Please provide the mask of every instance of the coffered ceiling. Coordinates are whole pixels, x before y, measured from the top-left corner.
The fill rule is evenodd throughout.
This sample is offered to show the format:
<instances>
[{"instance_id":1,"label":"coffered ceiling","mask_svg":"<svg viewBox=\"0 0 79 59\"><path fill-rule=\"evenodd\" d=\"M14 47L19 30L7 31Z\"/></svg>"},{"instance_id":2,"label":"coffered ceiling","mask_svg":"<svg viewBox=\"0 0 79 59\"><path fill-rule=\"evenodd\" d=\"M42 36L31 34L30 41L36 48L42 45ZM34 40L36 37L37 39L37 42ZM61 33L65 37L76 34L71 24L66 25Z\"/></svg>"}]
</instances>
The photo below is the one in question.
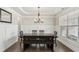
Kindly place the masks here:
<instances>
[{"instance_id":1,"label":"coffered ceiling","mask_svg":"<svg viewBox=\"0 0 79 59\"><path fill-rule=\"evenodd\" d=\"M37 16L38 12L38 8L36 7L13 7L11 8L20 14L20 15L25 16ZM53 16L61 12L63 10L68 8L58 7L40 7L39 12L40 10L40 15L43 16Z\"/></svg>"},{"instance_id":2,"label":"coffered ceiling","mask_svg":"<svg viewBox=\"0 0 79 59\"><path fill-rule=\"evenodd\" d=\"M75 7L40 7L39 12L40 12L40 16L55 16L59 14L64 13L71 12L71 11L79 9L79 8ZM38 8L36 7L11 7L12 9L18 13L23 16L37 16L38 14Z\"/></svg>"}]
</instances>

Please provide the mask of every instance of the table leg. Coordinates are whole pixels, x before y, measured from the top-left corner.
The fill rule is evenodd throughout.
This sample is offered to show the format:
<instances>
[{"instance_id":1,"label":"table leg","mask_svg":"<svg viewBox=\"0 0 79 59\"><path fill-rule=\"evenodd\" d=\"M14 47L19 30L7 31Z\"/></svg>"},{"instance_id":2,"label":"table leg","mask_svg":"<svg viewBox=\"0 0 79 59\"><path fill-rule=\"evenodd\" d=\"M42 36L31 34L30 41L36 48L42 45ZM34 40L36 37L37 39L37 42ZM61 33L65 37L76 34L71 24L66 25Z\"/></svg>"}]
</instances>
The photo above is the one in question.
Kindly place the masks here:
<instances>
[{"instance_id":1,"label":"table leg","mask_svg":"<svg viewBox=\"0 0 79 59\"><path fill-rule=\"evenodd\" d=\"M54 47L52 43L50 47L52 51L53 53L54 51Z\"/></svg>"},{"instance_id":2,"label":"table leg","mask_svg":"<svg viewBox=\"0 0 79 59\"><path fill-rule=\"evenodd\" d=\"M25 44L23 44L23 51L25 51Z\"/></svg>"}]
</instances>

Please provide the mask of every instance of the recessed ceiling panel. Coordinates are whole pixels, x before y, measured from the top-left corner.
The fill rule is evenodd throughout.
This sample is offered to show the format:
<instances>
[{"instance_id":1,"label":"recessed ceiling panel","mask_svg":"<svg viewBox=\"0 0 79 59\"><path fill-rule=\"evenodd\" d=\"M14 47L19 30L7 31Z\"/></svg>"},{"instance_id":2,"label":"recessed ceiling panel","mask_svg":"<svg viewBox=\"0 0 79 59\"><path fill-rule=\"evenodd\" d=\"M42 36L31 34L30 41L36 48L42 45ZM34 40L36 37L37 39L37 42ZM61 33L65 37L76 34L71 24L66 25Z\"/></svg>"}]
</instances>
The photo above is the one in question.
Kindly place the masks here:
<instances>
[{"instance_id":1,"label":"recessed ceiling panel","mask_svg":"<svg viewBox=\"0 0 79 59\"><path fill-rule=\"evenodd\" d=\"M38 8L36 7L13 7L11 8L20 14L20 15L25 16L37 16L38 14ZM64 7L40 7L39 12L40 12L40 16L53 16L60 12L63 8Z\"/></svg>"}]
</instances>

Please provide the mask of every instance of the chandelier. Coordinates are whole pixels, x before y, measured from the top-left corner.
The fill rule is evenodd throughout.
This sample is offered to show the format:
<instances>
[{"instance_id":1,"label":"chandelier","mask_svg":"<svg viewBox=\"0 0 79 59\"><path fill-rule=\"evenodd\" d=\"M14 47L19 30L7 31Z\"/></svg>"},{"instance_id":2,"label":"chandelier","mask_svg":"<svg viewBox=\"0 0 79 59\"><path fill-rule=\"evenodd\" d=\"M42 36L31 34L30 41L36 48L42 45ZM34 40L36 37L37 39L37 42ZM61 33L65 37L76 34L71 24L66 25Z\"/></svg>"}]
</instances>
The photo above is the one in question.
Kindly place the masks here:
<instances>
[{"instance_id":1,"label":"chandelier","mask_svg":"<svg viewBox=\"0 0 79 59\"><path fill-rule=\"evenodd\" d=\"M34 19L34 23L43 23L43 19L41 19L40 14L40 7L36 7L38 8L38 11L37 18Z\"/></svg>"}]
</instances>

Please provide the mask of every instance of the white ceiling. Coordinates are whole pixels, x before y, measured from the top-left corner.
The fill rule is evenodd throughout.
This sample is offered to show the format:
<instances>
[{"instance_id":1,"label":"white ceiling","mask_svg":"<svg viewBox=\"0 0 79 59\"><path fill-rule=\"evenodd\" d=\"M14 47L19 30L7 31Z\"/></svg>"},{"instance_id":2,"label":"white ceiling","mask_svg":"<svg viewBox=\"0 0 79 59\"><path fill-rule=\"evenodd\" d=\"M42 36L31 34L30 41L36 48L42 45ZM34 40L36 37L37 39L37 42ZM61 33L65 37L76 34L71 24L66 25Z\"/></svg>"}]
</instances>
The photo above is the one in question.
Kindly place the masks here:
<instances>
[{"instance_id":1,"label":"white ceiling","mask_svg":"<svg viewBox=\"0 0 79 59\"><path fill-rule=\"evenodd\" d=\"M38 12L38 8L36 7L10 7L21 15L24 16L37 16ZM59 13L63 10L67 9L67 7L63 8L64 7L40 7L40 15L43 16L54 16Z\"/></svg>"}]
</instances>

